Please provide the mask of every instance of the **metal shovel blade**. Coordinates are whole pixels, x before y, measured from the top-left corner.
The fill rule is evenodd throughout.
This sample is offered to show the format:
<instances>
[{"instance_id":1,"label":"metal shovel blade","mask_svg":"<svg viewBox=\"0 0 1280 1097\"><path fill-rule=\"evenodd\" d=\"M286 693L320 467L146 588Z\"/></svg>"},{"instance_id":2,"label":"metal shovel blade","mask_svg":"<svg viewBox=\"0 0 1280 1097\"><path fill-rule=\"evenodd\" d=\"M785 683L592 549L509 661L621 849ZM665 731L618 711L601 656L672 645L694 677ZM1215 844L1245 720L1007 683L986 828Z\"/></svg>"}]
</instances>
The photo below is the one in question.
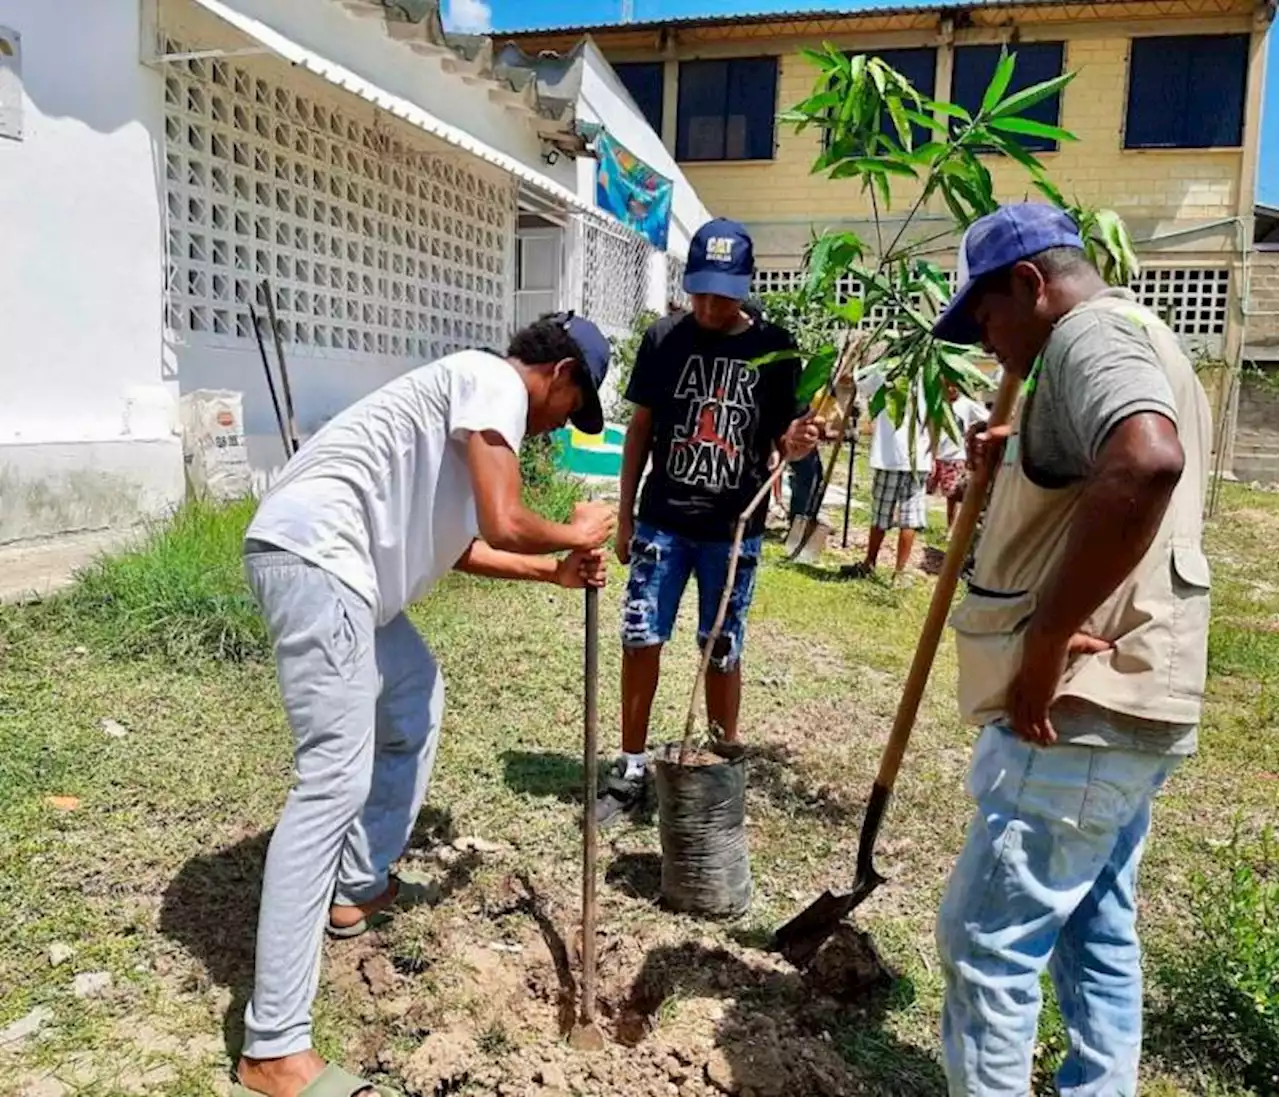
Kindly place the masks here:
<instances>
[{"instance_id":1,"label":"metal shovel blade","mask_svg":"<svg viewBox=\"0 0 1280 1097\"><path fill-rule=\"evenodd\" d=\"M871 868L867 875L859 874L854 883L853 889L846 892L834 892L827 890L802 911L777 929L774 936L774 948L794 966L800 969L806 968L822 946L843 920L886 879Z\"/></svg>"},{"instance_id":2,"label":"metal shovel blade","mask_svg":"<svg viewBox=\"0 0 1280 1097\"><path fill-rule=\"evenodd\" d=\"M841 922L886 879L876 871L872 862L875 843L891 789L877 780L872 789L860 833L854 882L851 890L846 892L826 891L798 914L775 931L773 947L798 969L805 969Z\"/></svg>"}]
</instances>

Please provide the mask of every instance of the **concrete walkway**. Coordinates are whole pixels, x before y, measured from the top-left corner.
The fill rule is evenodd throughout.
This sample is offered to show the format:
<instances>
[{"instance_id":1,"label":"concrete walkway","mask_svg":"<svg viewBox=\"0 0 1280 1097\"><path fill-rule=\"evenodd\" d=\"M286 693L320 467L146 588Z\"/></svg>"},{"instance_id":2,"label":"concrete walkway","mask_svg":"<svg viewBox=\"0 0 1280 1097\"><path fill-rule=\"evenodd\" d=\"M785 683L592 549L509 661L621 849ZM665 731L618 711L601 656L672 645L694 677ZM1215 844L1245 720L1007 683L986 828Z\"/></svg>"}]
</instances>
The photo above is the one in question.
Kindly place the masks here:
<instances>
[{"instance_id":1,"label":"concrete walkway","mask_svg":"<svg viewBox=\"0 0 1280 1097\"><path fill-rule=\"evenodd\" d=\"M135 536L136 531L127 529L85 532L0 546L0 603L36 600L70 584L76 571L88 564L99 555L118 548Z\"/></svg>"}]
</instances>

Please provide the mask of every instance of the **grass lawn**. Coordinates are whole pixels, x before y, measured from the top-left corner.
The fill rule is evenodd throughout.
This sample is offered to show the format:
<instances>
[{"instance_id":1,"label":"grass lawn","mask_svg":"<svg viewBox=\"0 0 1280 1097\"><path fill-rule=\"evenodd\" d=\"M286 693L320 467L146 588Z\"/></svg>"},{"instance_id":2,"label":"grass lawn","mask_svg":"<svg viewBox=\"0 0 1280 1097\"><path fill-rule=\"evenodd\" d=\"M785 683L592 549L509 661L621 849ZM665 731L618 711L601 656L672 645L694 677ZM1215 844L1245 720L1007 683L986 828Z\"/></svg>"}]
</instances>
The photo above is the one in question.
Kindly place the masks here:
<instances>
[{"instance_id":1,"label":"grass lawn","mask_svg":"<svg viewBox=\"0 0 1280 1097\"><path fill-rule=\"evenodd\" d=\"M821 997L759 945L771 928L825 887L848 882L862 810L932 587L928 577L900 590L879 581L833 583L826 571L785 566L775 542L761 575L748 648L743 726L752 746L748 811L756 900L744 921L717 926L666 913L656 903L660 866L656 826L626 826L602 842L601 1008L619 1042L594 1058L569 1053L561 1037L576 972L581 718L581 596L555 589L452 578L411 613L442 664L448 685L446 725L433 786L407 861L438 881L436 900L357 942L327 945L315 1026L321 1051L417 1095L574 1093L697 1097L723 1091L770 1097L944 1093L937 1033L941 985L932 936L933 916L969 812L962 786L973 733L955 719L953 648L944 644L882 835L878 866L892 878L857 915L898 977L886 993L850 1007ZM0 611L0 1031L37 1010L40 1031L0 1048L0 1095L222 1094L251 977L255 910L264 849L290 779L290 744L270 667L258 659L212 660L201 651L253 652L253 625L212 633L177 623L157 654L122 622L59 603ZM1148 949L1149 1035L1143 1094L1237 1095L1254 1091L1211 1033L1197 1041L1178 1020L1179 963L1196 945L1196 900L1245 865L1274 884L1275 861L1258 836L1274 824L1277 800L1277 496L1228 485L1207 537L1215 581L1210 693L1198 756L1180 769L1159 801L1144 870L1141 917ZM696 656L687 615L668 651L655 721L656 740L680 729ZM602 606L602 738L608 753L616 746L619 568ZM1051 1006L1042 1019L1041 1092L1063 1045L1061 1023ZM108 973L110 986L85 986L87 973ZM1276 946L1273 920L1255 947Z\"/></svg>"}]
</instances>

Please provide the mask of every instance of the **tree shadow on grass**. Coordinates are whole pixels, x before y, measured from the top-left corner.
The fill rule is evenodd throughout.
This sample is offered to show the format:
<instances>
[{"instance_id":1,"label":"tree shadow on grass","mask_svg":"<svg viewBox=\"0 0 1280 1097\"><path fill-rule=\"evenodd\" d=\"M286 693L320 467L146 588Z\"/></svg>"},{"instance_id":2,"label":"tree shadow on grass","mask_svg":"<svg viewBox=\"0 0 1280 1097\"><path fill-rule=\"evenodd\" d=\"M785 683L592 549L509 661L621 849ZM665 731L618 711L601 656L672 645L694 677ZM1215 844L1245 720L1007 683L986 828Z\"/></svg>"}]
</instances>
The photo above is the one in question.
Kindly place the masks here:
<instances>
[{"instance_id":1,"label":"tree shadow on grass","mask_svg":"<svg viewBox=\"0 0 1280 1097\"><path fill-rule=\"evenodd\" d=\"M233 1061L239 1056L244 1040L243 1015L253 989L255 943L263 870L272 831L264 831L212 853L195 855L183 865L164 892L159 922L160 931L202 963L212 984L231 989L232 999L222 1024L226 1050ZM479 855L468 854L450 866L431 901L434 906L468 884L480 861ZM420 813L414 833L415 840L436 838L452 833L451 813L427 807Z\"/></svg>"},{"instance_id":2,"label":"tree shadow on grass","mask_svg":"<svg viewBox=\"0 0 1280 1097\"><path fill-rule=\"evenodd\" d=\"M607 866L604 876L605 884L631 897L657 903L661 895L662 857L656 852L630 851L618 854Z\"/></svg>"},{"instance_id":3,"label":"tree shadow on grass","mask_svg":"<svg viewBox=\"0 0 1280 1097\"><path fill-rule=\"evenodd\" d=\"M515 792L538 798L553 798L565 804L582 804L582 758L556 751L540 751L506 750L501 755L504 783Z\"/></svg>"},{"instance_id":4,"label":"tree shadow on grass","mask_svg":"<svg viewBox=\"0 0 1280 1097\"><path fill-rule=\"evenodd\" d=\"M890 1012L908 1007L916 998L913 982L887 971L864 985L852 1001L833 998L830 987L816 985L812 977L695 942L655 947L647 954L624 1002L612 1003L615 1032L620 1042L636 1044L650 1036L665 1013L685 998L720 998L726 1007L717 1027L716 1042L721 1075L717 1085L727 1091L782 1095L825 1095L847 1092L848 1074L858 1081L858 1092L928 1097L945 1093L945 1078L936 1057L927 1050L901 1040L887 1027Z\"/></svg>"}]
</instances>

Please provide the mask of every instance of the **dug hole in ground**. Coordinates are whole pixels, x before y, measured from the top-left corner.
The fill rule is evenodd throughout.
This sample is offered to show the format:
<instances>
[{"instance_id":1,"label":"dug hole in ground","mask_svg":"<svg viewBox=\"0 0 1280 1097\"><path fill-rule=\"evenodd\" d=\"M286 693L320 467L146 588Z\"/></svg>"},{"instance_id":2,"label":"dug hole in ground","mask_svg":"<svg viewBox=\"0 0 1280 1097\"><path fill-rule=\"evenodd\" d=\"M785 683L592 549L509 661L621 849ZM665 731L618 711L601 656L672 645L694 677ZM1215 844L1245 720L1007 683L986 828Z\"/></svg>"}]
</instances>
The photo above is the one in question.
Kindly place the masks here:
<instances>
[{"instance_id":1,"label":"dug hole in ground","mask_svg":"<svg viewBox=\"0 0 1280 1097\"><path fill-rule=\"evenodd\" d=\"M510 880L513 906L532 916L542 940L531 948L525 943L468 950L463 959L488 1007L500 1009L478 1038L475 1025L434 1032L402 1063L387 1063L418 1093L464 1092L467 1085L495 1086L498 1095L606 1095L681 1097L720 1093L757 1097L841 1097L861 1091L829 1035L836 1014L852 1001L869 1008L893 980L868 935L847 924L838 927L802 974L762 949L750 959L706 940L681 939L678 927L667 926L657 940L605 928L596 932L596 1018L607 1034L603 1051L580 1052L565 1044L581 1014L582 926L566 941L525 875ZM746 521L774 486L771 477L739 519L724 591L694 680L682 739L659 749L655 774L662 853L660 895L666 908L701 919L739 919L751 906L752 882L746 831L747 753L739 747L710 739L704 748L693 741L699 699L732 592ZM515 1019L520 1027L541 1029L549 1039L508 1058L500 1077L484 1054ZM374 969L370 990L390 966L373 952L363 962ZM679 1029L662 1025L663 1013L681 1001Z\"/></svg>"}]
</instances>

